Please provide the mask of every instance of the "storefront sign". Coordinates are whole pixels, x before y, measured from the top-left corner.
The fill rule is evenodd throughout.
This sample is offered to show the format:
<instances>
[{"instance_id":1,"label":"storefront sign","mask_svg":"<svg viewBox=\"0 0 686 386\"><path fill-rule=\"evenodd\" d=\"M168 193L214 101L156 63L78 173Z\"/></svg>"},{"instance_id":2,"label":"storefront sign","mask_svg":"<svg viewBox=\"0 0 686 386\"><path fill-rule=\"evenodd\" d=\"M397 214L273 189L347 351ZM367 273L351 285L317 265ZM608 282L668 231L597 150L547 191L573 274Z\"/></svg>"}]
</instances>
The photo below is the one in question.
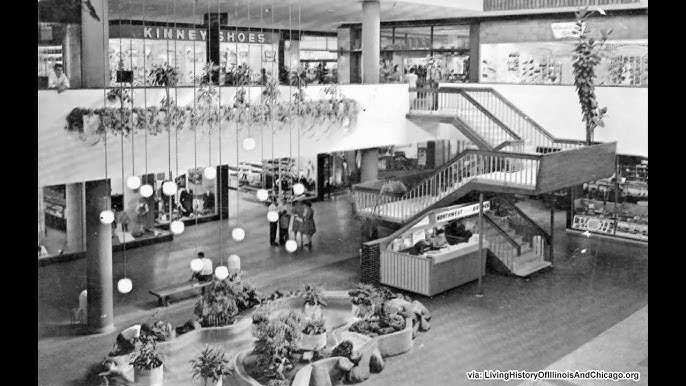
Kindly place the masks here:
<instances>
[{"instance_id":1,"label":"storefront sign","mask_svg":"<svg viewBox=\"0 0 686 386\"><path fill-rule=\"evenodd\" d=\"M208 37L208 32L206 29L196 28L129 25L118 25L114 24L110 26L110 38L129 38L163 40L207 41ZM240 43L269 44L277 41L276 34L242 29L224 30L219 31L219 42ZM212 31L212 35L218 32Z\"/></svg>"},{"instance_id":2,"label":"storefront sign","mask_svg":"<svg viewBox=\"0 0 686 386\"><path fill-rule=\"evenodd\" d=\"M576 25L576 23L572 22L568 22L566 23L551 23L551 26L553 34L556 39L575 38L579 37L579 31Z\"/></svg>"},{"instance_id":3,"label":"storefront sign","mask_svg":"<svg viewBox=\"0 0 686 386\"><path fill-rule=\"evenodd\" d=\"M447 222L458 219L471 216L479 213L479 203L458 208L452 210L437 214L435 223L442 223ZM484 201L483 206L484 211L489 210L490 208L490 201Z\"/></svg>"}]
</instances>

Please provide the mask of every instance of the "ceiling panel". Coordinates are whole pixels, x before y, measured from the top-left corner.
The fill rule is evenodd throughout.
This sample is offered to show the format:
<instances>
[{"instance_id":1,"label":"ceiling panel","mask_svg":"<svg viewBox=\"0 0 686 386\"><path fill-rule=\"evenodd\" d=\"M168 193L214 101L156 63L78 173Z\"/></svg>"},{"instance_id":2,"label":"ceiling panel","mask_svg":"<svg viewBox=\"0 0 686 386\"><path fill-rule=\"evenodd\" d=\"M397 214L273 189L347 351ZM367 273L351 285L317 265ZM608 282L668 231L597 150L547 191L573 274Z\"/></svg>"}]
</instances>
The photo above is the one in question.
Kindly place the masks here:
<instances>
[{"instance_id":1,"label":"ceiling panel","mask_svg":"<svg viewBox=\"0 0 686 386\"><path fill-rule=\"evenodd\" d=\"M148 20L161 22L202 23L202 15L208 12L229 13L230 25L248 26L259 28L296 29L329 32L336 29L343 23L361 23L362 9L361 0L178 0L108 0L110 20L120 19ZM434 5L438 0L427 0L428 4L422 4L420 0L382 0L381 5L381 21L418 20L471 16L480 13L474 6L474 0L453 0L451 6Z\"/></svg>"}]
</instances>

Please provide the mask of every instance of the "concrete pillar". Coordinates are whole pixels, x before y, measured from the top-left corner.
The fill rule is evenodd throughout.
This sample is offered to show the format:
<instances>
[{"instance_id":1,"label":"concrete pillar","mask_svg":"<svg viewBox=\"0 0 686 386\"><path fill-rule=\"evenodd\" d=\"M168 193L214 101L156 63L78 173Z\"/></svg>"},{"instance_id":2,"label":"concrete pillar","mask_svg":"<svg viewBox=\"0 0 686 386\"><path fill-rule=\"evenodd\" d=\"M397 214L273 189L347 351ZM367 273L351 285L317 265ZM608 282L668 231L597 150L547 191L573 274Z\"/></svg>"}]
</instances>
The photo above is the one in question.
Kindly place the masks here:
<instances>
[{"instance_id":1,"label":"concrete pillar","mask_svg":"<svg viewBox=\"0 0 686 386\"><path fill-rule=\"evenodd\" d=\"M66 184L66 203L65 214L67 238L67 244L65 252L76 252L83 251L84 247L84 229L85 225L83 219L83 213L84 209L83 200L83 183L73 183L71 184Z\"/></svg>"},{"instance_id":2,"label":"concrete pillar","mask_svg":"<svg viewBox=\"0 0 686 386\"><path fill-rule=\"evenodd\" d=\"M86 7L82 7L81 36L81 60L82 82L82 87L106 87L109 83L109 31L108 2L96 0L91 2L100 20L95 20L90 14Z\"/></svg>"},{"instance_id":3,"label":"concrete pillar","mask_svg":"<svg viewBox=\"0 0 686 386\"><path fill-rule=\"evenodd\" d=\"M363 17L362 20L362 80L363 84L375 84L379 83L380 38L380 4L379 0L364 0L362 4Z\"/></svg>"},{"instance_id":4,"label":"concrete pillar","mask_svg":"<svg viewBox=\"0 0 686 386\"><path fill-rule=\"evenodd\" d=\"M338 84L350 84L351 58L351 54L348 52L351 48L351 36L350 28L346 27L340 27L337 32L337 41L338 51L337 64Z\"/></svg>"},{"instance_id":5,"label":"concrete pillar","mask_svg":"<svg viewBox=\"0 0 686 386\"><path fill-rule=\"evenodd\" d=\"M551 201L550 224L550 239L549 254L551 266L553 264L554 258L554 237L555 221L554 217L555 211L555 194L551 193Z\"/></svg>"},{"instance_id":6,"label":"concrete pillar","mask_svg":"<svg viewBox=\"0 0 686 386\"><path fill-rule=\"evenodd\" d=\"M101 224L100 219L100 212L109 209L109 199L110 191L109 182L105 180L89 181L85 183L85 196L86 250L88 307L87 324L91 333L106 333L113 330L113 290L112 267L112 224Z\"/></svg>"},{"instance_id":7,"label":"concrete pillar","mask_svg":"<svg viewBox=\"0 0 686 386\"><path fill-rule=\"evenodd\" d=\"M70 82L70 88L81 88L82 71L81 70L81 25L77 24L64 24L64 30L65 34L63 44L63 55L65 66L64 70Z\"/></svg>"},{"instance_id":8,"label":"concrete pillar","mask_svg":"<svg viewBox=\"0 0 686 386\"><path fill-rule=\"evenodd\" d=\"M378 165L379 153L378 149L374 148L375 149L367 149L361 150L361 182L376 180L378 176Z\"/></svg>"}]
</instances>

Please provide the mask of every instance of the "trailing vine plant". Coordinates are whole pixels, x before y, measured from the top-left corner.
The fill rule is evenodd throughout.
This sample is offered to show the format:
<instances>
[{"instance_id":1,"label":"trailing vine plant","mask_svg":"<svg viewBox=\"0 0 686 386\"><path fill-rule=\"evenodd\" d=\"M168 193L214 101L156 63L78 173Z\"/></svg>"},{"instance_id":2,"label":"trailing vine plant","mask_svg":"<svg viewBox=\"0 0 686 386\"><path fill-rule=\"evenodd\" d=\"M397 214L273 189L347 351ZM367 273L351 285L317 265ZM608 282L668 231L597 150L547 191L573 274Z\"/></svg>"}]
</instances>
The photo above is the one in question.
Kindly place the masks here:
<instances>
[{"instance_id":1,"label":"trailing vine plant","mask_svg":"<svg viewBox=\"0 0 686 386\"><path fill-rule=\"evenodd\" d=\"M587 27L586 21L593 12L586 7L580 10L576 13L576 25L579 35L577 43L574 50L573 61L573 66L574 82L582 112L582 120L585 124L587 145L591 145L596 127L605 127L604 118L606 117L607 107L599 107L595 92L595 67L600 63L601 57L601 51L604 45L612 33L612 30L607 31L603 29L600 32L600 38L595 38L591 36L590 31ZM604 10L598 9L598 13L605 14Z\"/></svg>"},{"instance_id":2,"label":"trailing vine plant","mask_svg":"<svg viewBox=\"0 0 686 386\"><path fill-rule=\"evenodd\" d=\"M66 117L66 131L78 134L83 142L90 138L84 127L84 118L96 126L92 132L97 136L129 134L148 130L148 134L154 136L171 131L194 130L206 130L208 126L217 128L220 121L240 123L242 131L257 124L268 128L274 123L274 130L283 130L288 123L298 121L310 136L329 132L334 127L339 127L344 133L349 134L354 130L360 108L356 100L344 97L335 87L327 87L328 99L309 100L302 87L290 101L280 100L280 90L275 83L267 84L259 103L250 103L246 97L246 91L243 87L237 90L233 105L219 105L218 90L206 83L199 86L196 95L196 106L180 106L172 98L165 96L157 106L139 107L131 107L126 89L123 93L114 88L109 94L113 102L124 97L125 103L118 107L86 108L75 107ZM154 85L169 88L176 82L176 71L170 67L160 66L151 72Z\"/></svg>"}]
</instances>

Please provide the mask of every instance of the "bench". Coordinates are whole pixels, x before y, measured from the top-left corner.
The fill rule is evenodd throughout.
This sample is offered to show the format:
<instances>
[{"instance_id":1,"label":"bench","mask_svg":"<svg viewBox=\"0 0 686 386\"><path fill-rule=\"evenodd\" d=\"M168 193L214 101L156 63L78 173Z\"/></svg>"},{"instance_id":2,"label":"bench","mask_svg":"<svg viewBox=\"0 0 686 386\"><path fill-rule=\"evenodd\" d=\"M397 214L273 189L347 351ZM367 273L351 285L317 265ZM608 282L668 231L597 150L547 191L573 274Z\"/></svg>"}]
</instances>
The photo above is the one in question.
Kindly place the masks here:
<instances>
[{"instance_id":1,"label":"bench","mask_svg":"<svg viewBox=\"0 0 686 386\"><path fill-rule=\"evenodd\" d=\"M205 282L188 282L177 285L165 287L147 291L158 298L158 306L168 306L170 296L181 298L186 296L190 297L204 292L204 288L212 283L212 281Z\"/></svg>"}]
</instances>

